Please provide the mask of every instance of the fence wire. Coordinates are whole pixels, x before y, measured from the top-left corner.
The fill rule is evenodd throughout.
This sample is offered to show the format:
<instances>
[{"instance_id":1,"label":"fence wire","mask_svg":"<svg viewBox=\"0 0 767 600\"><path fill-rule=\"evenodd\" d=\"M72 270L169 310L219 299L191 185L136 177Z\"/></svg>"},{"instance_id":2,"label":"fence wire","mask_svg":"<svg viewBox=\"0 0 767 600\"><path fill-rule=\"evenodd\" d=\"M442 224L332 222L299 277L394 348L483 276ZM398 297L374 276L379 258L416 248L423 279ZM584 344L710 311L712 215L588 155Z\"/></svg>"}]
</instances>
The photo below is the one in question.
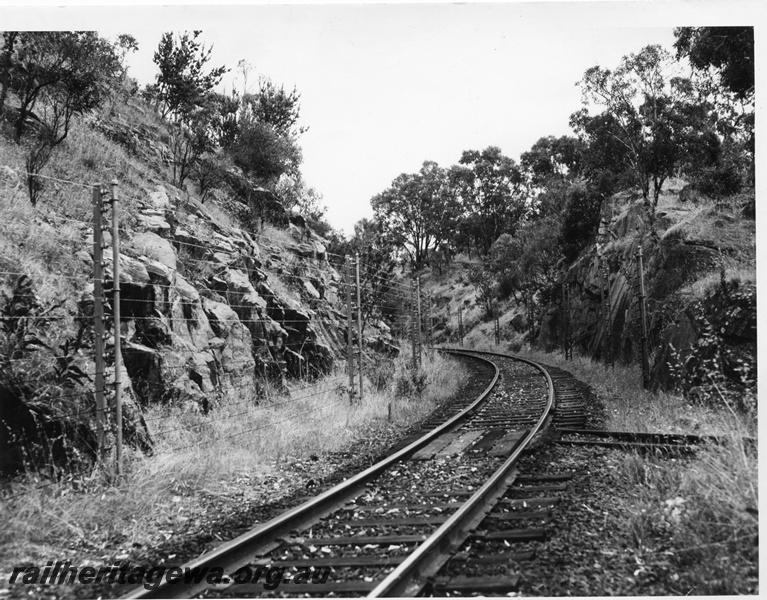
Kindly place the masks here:
<instances>
[{"instance_id":1,"label":"fence wire","mask_svg":"<svg viewBox=\"0 0 767 600\"><path fill-rule=\"evenodd\" d=\"M214 235L209 244L177 239L169 240L179 255L176 266L145 274L128 269L134 259L118 250L125 231L115 225L118 198L104 191L110 187L44 177L93 192L93 221L58 215L49 221L70 224L92 232L97 241L82 246L94 260L92 273L66 271L33 276L6 263L0 273L6 289L26 277L28 288L17 288L13 301L28 312L7 310L0 315L2 332L32 332L42 324L64 330L81 328L76 347L49 348L47 353L30 349L0 359L0 368L21 377L28 372L41 372L52 367L71 370L72 380L57 380L46 374L48 383L29 379L30 390L42 382L46 389L35 391L28 405L46 404L48 418L86 427L94 437L96 458L103 462L121 446L118 431L129 437L144 436L158 451L179 452L208 447L222 440L257 436L282 423L305 418L359 401L363 397L364 373L378 363L363 339L362 328L379 319L396 331L417 334L430 330L431 317L420 314L420 332L415 329L414 283L355 257L343 256L310 243L311 252L278 267L252 257L253 243L265 254L279 249L279 242L264 234L244 232L240 244ZM213 369L216 374L209 383L197 383L206 402L194 411L170 404L152 404L145 388L150 372L144 367L126 366L124 360L143 338L126 339L126 331L132 336L159 326L171 334L199 326L203 318L219 329L264 327L264 337L275 324L287 331L292 341L284 347L296 353L299 385L277 383L260 371L267 366L249 348L247 356L222 356L214 351L205 365L165 358L158 349L152 375L175 381L186 376L190 382L205 381ZM320 333L349 343L343 372L324 375L304 351L304 345ZM90 282L93 291L83 288L82 297L57 307L66 313L41 314L34 309L44 303L35 291L47 276L55 276L78 287ZM270 289L274 281L305 298L304 317L283 306L284 292ZM30 472L27 482L43 478L46 457L33 456L30 444L20 442L24 463L38 466ZM76 466L49 465L57 475L38 483L37 490L53 486L59 476L75 473ZM231 268L244 271L248 285L234 285L224 278ZM196 292L190 298L177 293L176 277L187 279ZM221 301L233 313L217 315L213 303ZM307 297L306 281L314 285L321 298ZM0 498L8 502L24 495L0 493ZM286 369L286 356L268 357ZM331 296L340 300L336 306L321 303ZM133 390L129 399L122 398L121 389ZM119 455L113 468L119 473L122 464ZM124 409L127 420L123 427L118 422ZM245 300L254 291L262 300ZM58 442L45 438L47 448ZM190 305L200 312L189 314ZM90 307L83 312L83 300ZM352 277L345 275L346 264Z\"/></svg>"}]
</instances>

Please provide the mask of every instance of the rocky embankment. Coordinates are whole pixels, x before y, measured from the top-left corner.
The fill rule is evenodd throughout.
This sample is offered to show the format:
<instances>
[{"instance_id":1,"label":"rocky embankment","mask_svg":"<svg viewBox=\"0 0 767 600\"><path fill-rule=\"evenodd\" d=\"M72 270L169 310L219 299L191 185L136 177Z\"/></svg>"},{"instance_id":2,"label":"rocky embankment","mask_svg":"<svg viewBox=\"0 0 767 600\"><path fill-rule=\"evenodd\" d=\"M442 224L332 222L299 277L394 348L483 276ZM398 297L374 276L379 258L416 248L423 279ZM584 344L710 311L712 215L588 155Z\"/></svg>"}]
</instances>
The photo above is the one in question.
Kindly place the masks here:
<instances>
[{"instance_id":1,"label":"rocky embankment","mask_svg":"<svg viewBox=\"0 0 767 600\"><path fill-rule=\"evenodd\" d=\"M315 379L329 373L346 342L345 319L338 296L339 274L327 259L326 241L305 225L289 223L286 229L267 227L268 231L253 235L238 227L223 224L198 200L169 194L163 187L148 193L135 217L135 228L121 239L120 274L124 375L128 414L133 416L130 435L151 438L151 430L141 432L141 408L157 403L168 403L205 411L211 402L225 402L239 398L261 398L265 384L280 387L287 378ZM385 324L370 327L366 345L374 346L390 339ZM113 275L112 256L105 256L106 289L110 288ZM84 293L80 304L86 309L93 302L92 288ZM82 260L92 260L89 252L82 250Z\"/></svg>"},{"instance_id":2,"label":"rocky embankment","mask_svg":"<svg viewBox=\"0 0 767 600\"><path fill-rule=\"evenodd\" d=\"M700 354L703 345L715 343L722 353L725 377L738 382L741 378L738 370L744 363L755 369L756 343L756 321L755 284L751 282L732 283L733 275L726 267L752 251L754 221L741 215L736 208L722 209L669 203L669 209L657 212L658 237L646 232L641 203L618 197L626 203L614 218L608 218L606 231L601 231L603 244L589 247L567 270L567 279L570 283L570 320L573 343L579 350L596 358L638 363L640 359L641 326L636 252L641 243L644 256L644 279L647 308L648 346L650 353L651 379L655 387L668 388L675 383L674 363L680 368L693 354ZM561 345L563 332L561 290L557 289L543 315L537 343L549 351ZM609 319L603 297L604 289L609 296ZM722 270L727 286L721 287L718 273ZM606 282L604 275L604 263L610 275ZM671 189L673 196L680 190Z\"/></svg>"}]
</instances>

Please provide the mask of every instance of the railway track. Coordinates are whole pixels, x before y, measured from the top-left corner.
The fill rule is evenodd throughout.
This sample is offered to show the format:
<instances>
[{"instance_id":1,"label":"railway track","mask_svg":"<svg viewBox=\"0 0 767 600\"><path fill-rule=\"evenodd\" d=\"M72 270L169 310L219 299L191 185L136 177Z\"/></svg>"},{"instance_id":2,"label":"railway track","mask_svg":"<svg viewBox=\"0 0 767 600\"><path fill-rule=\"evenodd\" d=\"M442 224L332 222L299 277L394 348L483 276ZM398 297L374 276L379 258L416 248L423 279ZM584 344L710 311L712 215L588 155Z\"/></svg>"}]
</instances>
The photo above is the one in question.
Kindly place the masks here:
<instances>
[{"instance_id":1,"label":"railway track","mask_svg":"<svg viewBox=\"0 0 767 600\"><path fill-rule=\"evenodd\" d=\"M510 355L452 349L444 351L487 365L488 381L483 391L453 415L439 414L424 422L425 434L407 440L391 456L315 497L181 567L182 574L170 584L166 579L153 589L137 588L126 597L135 598L204 596L209 597L327 595L410 596L426 593L437 595L476 592L503 592L512 590L517 583L507 566L534 556L530 545L546 537L545 524L570 473L519 473L516 467L520 455L546 437L550 426L556 420L573 425L582 424L578 408L579 398L574 380L562 371L551 374L541 365ZM497 576L470 577L476 563L498 565ZM564 411L558 414L554 411L558 394L562 396ZM466 553L471 545L483 547L483 552ZM215 569L221 569L226 576L216 578Z\"/></svg>"}]
</instances>

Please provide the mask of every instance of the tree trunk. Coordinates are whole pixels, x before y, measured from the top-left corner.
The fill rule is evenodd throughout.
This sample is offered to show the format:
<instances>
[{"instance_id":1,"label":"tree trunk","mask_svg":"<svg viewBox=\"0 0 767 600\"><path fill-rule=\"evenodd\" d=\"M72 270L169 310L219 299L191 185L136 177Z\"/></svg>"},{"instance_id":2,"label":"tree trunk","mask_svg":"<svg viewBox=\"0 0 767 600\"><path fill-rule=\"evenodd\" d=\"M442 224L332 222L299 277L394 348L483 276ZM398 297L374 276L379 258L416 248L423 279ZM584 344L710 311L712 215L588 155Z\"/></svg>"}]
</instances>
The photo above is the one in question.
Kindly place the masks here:
<instances>
[{"instance_id":1,"label":"tree trunk","mask_svg":"<svg viewBox=\"0 0 767 600\"><path fill-rule=\"evenodd\" d=\"M10 68L11 70L13 48L19 32L8 32L5 37L5 43L2 54L0 56L0 115L2 115L4 110L4 104L7 97L8 89L10 82Z\"/></svg>"}]
</instances>

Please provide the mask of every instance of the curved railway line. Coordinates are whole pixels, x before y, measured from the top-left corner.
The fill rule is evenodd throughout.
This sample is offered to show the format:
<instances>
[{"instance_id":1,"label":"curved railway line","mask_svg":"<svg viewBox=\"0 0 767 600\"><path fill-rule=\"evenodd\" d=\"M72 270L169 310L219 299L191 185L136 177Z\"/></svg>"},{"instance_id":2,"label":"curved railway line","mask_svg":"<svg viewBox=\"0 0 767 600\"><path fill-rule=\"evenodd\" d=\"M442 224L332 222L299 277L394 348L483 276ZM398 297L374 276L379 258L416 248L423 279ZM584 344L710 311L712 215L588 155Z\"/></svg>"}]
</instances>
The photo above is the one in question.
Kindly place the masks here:
<instances>
[{"instance_id":1,"label":"curved railway line","mask_svg":"<svg viewBox=\"0 0 767 600\"><path fill-rule=\"evenodd\" d=\"M516 468L521 454L545 440L583 442L582 429L586 421L584 386L566 372L511 355L456 349L442 349L468 361L484 364L488 382L478 397L441 408L423 423L422 432L403 441L387 458L182 567L187 572L203 572L218 566L228 575L221 584L183 579L148 590L140 587L129 594L129 598L280 596L387 596L501 594L515 590L519 582L513 565L535 557L535 543L547 539L546 523L573 473L521 472ZM568 433L565 437L551 432L553 425Z\"/></svg>"}]
</instances>

